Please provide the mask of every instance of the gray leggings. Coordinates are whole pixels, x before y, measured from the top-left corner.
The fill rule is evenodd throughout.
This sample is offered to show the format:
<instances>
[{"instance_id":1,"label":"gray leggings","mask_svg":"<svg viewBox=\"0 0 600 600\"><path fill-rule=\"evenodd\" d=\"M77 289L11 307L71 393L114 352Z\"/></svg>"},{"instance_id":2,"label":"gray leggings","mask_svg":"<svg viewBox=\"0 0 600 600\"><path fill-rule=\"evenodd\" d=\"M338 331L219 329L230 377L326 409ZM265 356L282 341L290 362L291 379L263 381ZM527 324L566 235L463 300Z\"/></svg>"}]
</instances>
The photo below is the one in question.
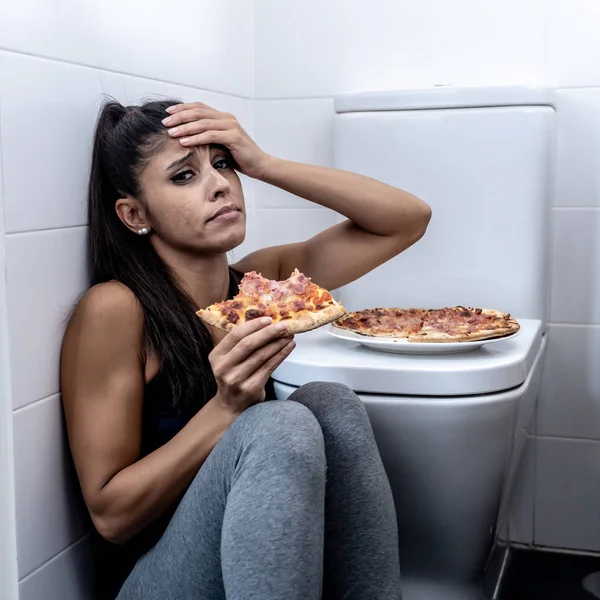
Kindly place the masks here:
<instances>
[{"instance_id":1,"label":"gray leggings","mask_svg":"<svg viewBox=\"0 0 600 600\"><path fill-rule=\"evenodd\" d=\"M332 600L397 600L401 598L396 516L391 491L363 404L351 390L339 384L311 383L296 390L288 401L267 401L245 411L224 434L194 479L159 542L140 559L118 595L118 600Z\"/></svg>"}]
</instances>

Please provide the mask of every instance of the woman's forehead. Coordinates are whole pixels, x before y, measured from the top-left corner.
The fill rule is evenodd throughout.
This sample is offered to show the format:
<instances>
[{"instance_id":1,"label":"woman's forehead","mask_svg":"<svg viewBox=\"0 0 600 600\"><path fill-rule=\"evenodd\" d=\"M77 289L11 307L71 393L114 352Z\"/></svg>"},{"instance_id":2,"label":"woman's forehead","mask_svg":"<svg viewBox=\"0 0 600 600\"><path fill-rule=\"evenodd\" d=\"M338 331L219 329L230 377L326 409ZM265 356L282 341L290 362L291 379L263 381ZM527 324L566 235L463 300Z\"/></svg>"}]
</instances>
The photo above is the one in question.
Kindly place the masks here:
<instances>
[{"instance_id":1,"label":"woman's forehead","mask_svg":"<svg viewBox=\"0 0 600 600\"><path fill-rule=\"evenodd\" d=\"M150 161L156 167L168 169L173 162L178 162L187 158L200 161L210 159L217 153L229 152L225 147L218 145L206 145L191 147L186 147L182 146L179 140L169 138L159 151L157 151Z\"/></svg>"}]
</instances>

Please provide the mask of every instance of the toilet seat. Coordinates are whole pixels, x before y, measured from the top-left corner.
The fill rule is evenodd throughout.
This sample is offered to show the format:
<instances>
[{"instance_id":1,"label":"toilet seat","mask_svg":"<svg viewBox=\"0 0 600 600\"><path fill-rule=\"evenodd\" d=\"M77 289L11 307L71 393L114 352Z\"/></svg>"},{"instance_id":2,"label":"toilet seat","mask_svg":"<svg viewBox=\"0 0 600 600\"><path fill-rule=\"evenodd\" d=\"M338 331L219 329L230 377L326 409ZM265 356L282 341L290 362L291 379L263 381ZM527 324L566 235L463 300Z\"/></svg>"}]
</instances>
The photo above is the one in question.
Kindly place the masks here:
<instances>
[{"instance_id":1,"label":"toilet seat","mask_svg":"<svg viewBox=\"0 0 600 600\"><path fill-rule=\"evenodd\" d=\"M274 381L296 387L312 381L335 381L346 385L358 393L373 394L389 394L398 396L451 397L494 393L518 387L526 380L541 346L543 329L541 320L520 319L521 334L513 339L489 345L467 353L447 355L404 355L383 353L367 349L357 344L350 344L334 338L322 330L316 330L296 337L297 348L273 374Z\"/></svg>"}]
</instances>

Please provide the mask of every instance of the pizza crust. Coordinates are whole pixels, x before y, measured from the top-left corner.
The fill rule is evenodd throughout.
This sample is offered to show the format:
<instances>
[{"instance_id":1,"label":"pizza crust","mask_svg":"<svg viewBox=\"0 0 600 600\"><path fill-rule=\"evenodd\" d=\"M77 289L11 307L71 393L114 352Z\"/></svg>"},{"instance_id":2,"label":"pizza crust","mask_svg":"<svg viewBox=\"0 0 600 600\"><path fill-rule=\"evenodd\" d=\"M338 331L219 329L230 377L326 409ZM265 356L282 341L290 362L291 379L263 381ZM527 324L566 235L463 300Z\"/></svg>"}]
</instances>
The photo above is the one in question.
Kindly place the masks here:
<instances>
[{"instance_id":1,"label":"pizza crust","mask_svg":"<svg viewBox=\"0 0 600 600\"><path fill-rule=\"evenodd\" d=\"M305 310L300 312L295 316L285 321L288 334L291 335L306 332L317 328L332 322L338 319L346 313L345 309L340 304L336 303L316 312Z\"/></svg>"},{"instance_id":2,"label":"pizza crust","mask_svg":"<svg viewBox=\"0 0 600 600\"><path fill-rule=\"evenodd\" d=\"M444 343L461 342L476 341L504 337L516 333L520 327L515 328L507 328L491 330L484 330L471 333L459 334L450 334L443 332L430 331L412 335L408 337L408 341L414 343Z\"/></svg>"},{"instance_id":3,"label":"pizza crust","mask_svg":"<svg viewBox=\"0 0 600 600\"><path fill-rule=\"evenodd\" d=\"M407 338L410 336L403 332L367 332L352 328L343 326L342 324L338 324L337 322L333 322L331 326L341 329L345 331L349 331L353 333L367 337L384 337L400 339Z\"/></svg>"},{"instance_id":4,"label":"pizza crust","mask_svg":"<svg viewBox=\"0 0 600 600\"><path fill-rule=\"evenodd\" d=\"M211 306L207 308L198 310L196 314L207 324L218 328L228 332L232 330L236 325L227 320L216 306Z\"/></svg>"}]
</instances>

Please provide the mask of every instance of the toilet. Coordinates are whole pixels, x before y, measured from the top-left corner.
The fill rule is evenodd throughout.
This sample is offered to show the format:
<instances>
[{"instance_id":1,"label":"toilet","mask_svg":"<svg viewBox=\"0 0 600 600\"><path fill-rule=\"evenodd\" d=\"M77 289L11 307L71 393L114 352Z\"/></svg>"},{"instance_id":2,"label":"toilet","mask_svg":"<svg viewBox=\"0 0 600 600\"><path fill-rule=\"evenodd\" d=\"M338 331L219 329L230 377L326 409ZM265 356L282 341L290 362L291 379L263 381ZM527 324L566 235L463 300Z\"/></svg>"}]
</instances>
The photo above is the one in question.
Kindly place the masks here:
<instances>
[{"instance_id":1,"label":"toilet","mask_svg":"<svg viewBox=\"0 0 600 600\"><path fill-rule=\"evenodd\" d=\"M492 548L512 543L509 520L528 436L533 433L535 409L545 357L551 162L554 114L546 89L525 87L454 88L438 87L424 90L346 94L335 99L334 136L335 167L368 175L411 191L431 205L434 214L426 236L406 252L334 294L349 310L382 306L415 307L478 306L510 312L522 324L519 336L453 354L401 354L378 351L355 342L336 339L324 328L297 336L297 349L274 373L276 396L282 399L309 381L336 381L347 385L359 395L367 409L392 488L397 508L404 600L464 600L484 598L482 576Z\"/></svg>"}]
</instances>

